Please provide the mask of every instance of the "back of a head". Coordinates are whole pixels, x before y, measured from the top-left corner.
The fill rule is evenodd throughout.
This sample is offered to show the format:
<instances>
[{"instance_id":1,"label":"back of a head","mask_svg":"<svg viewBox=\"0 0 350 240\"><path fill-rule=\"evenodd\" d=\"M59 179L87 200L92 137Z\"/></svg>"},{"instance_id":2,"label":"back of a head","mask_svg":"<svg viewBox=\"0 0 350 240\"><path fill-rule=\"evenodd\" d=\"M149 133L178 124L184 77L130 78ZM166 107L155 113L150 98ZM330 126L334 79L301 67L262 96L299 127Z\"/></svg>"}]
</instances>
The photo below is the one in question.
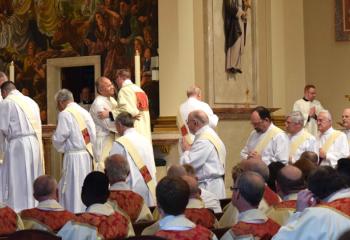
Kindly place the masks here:
<instances>
[{"instance_id":1,"label":"back of a head","mask_svg":"<svg viewBox=\"0 0 350 240\"><path fill-rule=\"evenodd\" d=\"M190 164L184 164L182 165L185 170L187 175L191 176L196 177L196 173L194 167Z\"/></svg>"},{"instance_id":2,"label":"back of a head","mask_svg":"<svg viewBox=\"0 0 350 240\"><path fill-rule=\"evenodd\" d=\"M87 175L85 179L82 187L82 191L81 195L83 203L88 207L93 204L95 203L99 203L104 204L107 200L109 196L109 182L107 177L104 173L96 171L93 171Z\"/></svg>"},{"instance_id":3,"label":"back of a head","mask_svg":"<svg viewBox=\"0 0 350 240\"><path fill-rule=\"evenodd\" d=\"M340 190L347 187L345 180L336 170L329 166L322 166L320 167L319 167L309 175L308 182L308 188L317 198L322 199L323 199Z\"/></svg>"},{"instance_id":4,"label":"back of a head","mask_svg":"<svg viewBox=\"0 0 350 240\"><path fill-rule=\"evenodd\" d=\"M246 159L248 160L243 160L241 163L241 167L245 173L247 171L252 171L257 173L261 175L265 181L266 182L268 181L269 177L269 169L267 165L262 161L257 159Z\"/></svg>"},{"instance_id":5,"label":"back of a head","mask_svg":"<svg viewBox=\"0 0 350 240\"><path fill-rule=\"evenodd\" d=\"M318 162L318 155L314 152L310 151L306 151L302 153L299 159L300 160L305 159L309 160L316 166Z\"/></svg>"},{"instance_id":6,"label":"back of a head","mask_svg":"<svg viewBox=\"0 0 350 240\"><path fill-rule=\"evenodd\" d=\"M167 176L170 177L181 177L186 175L187 174L185 169L182 165L176 164L170 166L167 172Z\"/></svg>"},{"instance_id":7,"label":"back of a head","mask_svg":"<svg viewBox=\"0 0 350 240\"><path fill-rule=\"evenodd\" d=\"M300 159L296 161L293 165L299 169L300 169L303 174L304 179L307 180L310 173L316 169L317 167L312 161L306 158L300 158Z\"/></svg>"},{"instance_id":8,"label":"back of a head","mask_svg":"<svg viewBox=\"0 0 350 240\"><path fill-rule=\"evenodd\" d=\"M265 187L265 183L263 178L262 178L260 174L250 171L248 171L243 173L238 177L236 187L238 188L239 192L244 199L252 206L257 207L259 204L263 196Z\"/></svg>"},{"instance_id":9,"label":"back of a head","mask_svg":"<svg viewBox=\"0 0 350 240\"><path fill-rule=\"evenodd\" d=\"M262 119L266 119L266 118L270 120L271 122L271 118L270 111L266 108L262 106L256 106L258 107L254 108L252 112L256 112L258 113L260 118Z\"/></svg>"},{"instance_id":10,"label":"back of a head","mask_svg":"<svg viewBox=\"0 0 350 240\"><path fill-rule=\"evenodd\" d=\"M33 189L34 193L33 194L36 200L37 199L39 201L46 200L55 195L56 194L57 186L57 182L54 177L47 175L42 175L35 179L34 183L33 184Z\"/></svg>"},{"instance_id":11,"label":"back of a head","mask_svg":"<svg viewBox=\"0 0 350 240\"><path fill-rule=\"evenodd\" d=\"M127 112L122 112L116 117L115 121L126 127L130 128L134 127L134 120L131 114Z\"/></svg>"},{"instance_id":12,"label":"back of a head","mask_svg":"<svg viewBox=\"0 0 350 240\"><path fill-rule=\"evenodd\" d=\"M268 165L269 173L269 178L267 182L268 186L274 191L276 192L276 190L275 183L278 172L285 166L283 163L279 162L273 162Z\"/></svg>"},{"instance_id":13,"label":"back of a head","mask_svg":"<svg viewBox=\"0 0 350 240\"><path fill-rule=\"evenodd\" d=\"M341 158L343 159L339 159L337 163L337 171L338 171L340 175L344 177L347 183L348 187L350 187L350 158Z\"/></svg>"},{"instance_id":14,"label":"back of a head","mask_svg":"<svg viewBox=\"0 0 350 240\"><path fill-rule=\"evenodd\" d=\"M305 188L305 183L302 172L296 167L295 167L291 165L287 165L278 172L276 177L276 181L284 194L289 194L298 192L303 189Z\"/></svg>"},{"instance_id":15,"label":"back of a head","mask_svg":"<svg viewBox=\"0 0 350 240\"><path fill-rule=\"evenodd\" d=\"M190 113L193 119L197 121L201 125L205 125L209 124L209 119L207 115L204 111L200 110L195 110Z\"/></svg>"},{"instance_id":16,"label":"back of a head","mask_svg":"<svg viewBox=\"0 0 350 240\"><path fill-rule=\"evenodd\" d=\"M130 71L129 69L121 69L117 70L116 76L119 77L121 77L123 79L130 79L131 76Z\"/></svg>"},{"instance_id":17,"label":"back of a head","mask_svg":"<svg viewBox=\"0 0 350 240\"><path fill-rule=\"evenodd\" d=\"M61 89L55 94L55 98L54 96L56 102L61 102L72 101L73 103L74 99L73 95L71 91L67 89Z\"/></svg>"},{"instance_id":18,"label":"back of a head","mask_svg":"<svg viewBox=\"0 0 350 240\"><path fill-rule=\"evenodd\" d=\"M198 87L194 85L192 86L190 86L187 90L187 97L191 97L195 96L196 97L201 95L201 89Z\"/></svg>"},{"instance_id":19,"label":"back of a head","mask_svg":"<svg viewBox=\"0 0 350 240\"><path fill-rule=\"evenodd\" d=\"M11 81L6 81L2 83L1 86L1 91L4 91L9 92L16 89L16 88L15 84Z\"/></svg>"},{"instance_id":20,"label":"back of a head","mask_svg":"<svg viewBox=\"0 0 350 240\"><path fill-rule=\"evenodd\" d=\"M130 170L129 164L126 158L122 155L118 154L115 154L108 157L105 162L105 171L110 183L113 184L120 181L125 181L129 174Z\"/></svg>"},{"instance_id":21,"label":"back of a head","mask_svg":"<svg viewBox=\"0 0 350 240\"><path fill-rule=\"evenodd\" d=\"M190 194L190 190L188 184L184 180L179 177L169 177L165 176L157 185L156 190L157 203L164 212L166 214L174 215L176 216L182 214L185 210L189 200Z\"/></svg>"},{"instance_id":22,"label":"back of a head","mask_svg":"<svg viewBox=\"0 0 350 240\"><path fill-rule=\"evenodd\" d=\"M185 175L181 177L183 178L181 179L185 180L189 187L190 191L190 197L195 197L200 196L200 192L199 190L198 183L197 179L193 177L188 175Z\"/></svg>"}]
</instances>

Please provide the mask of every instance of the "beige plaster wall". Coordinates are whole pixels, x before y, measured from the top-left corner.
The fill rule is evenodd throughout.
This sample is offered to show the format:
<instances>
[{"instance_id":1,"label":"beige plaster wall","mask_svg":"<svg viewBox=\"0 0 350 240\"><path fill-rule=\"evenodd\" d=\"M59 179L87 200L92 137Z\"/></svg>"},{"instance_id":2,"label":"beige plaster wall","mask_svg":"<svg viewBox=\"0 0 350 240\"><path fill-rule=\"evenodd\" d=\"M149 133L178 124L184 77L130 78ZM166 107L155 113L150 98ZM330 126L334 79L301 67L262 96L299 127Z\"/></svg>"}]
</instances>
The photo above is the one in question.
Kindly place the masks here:
<instances>
[{"instance_id":1,"label":"beige plaster wall","mask_svg":"<svg viewBox=\"0 0 350 240\"><path fill-rule=\"evenodd\" d=\"M332 114L335 121L341 120L341 115L343 108L350 106L350 102L343 96L350 93L350 45L350 41L344 42L339 42L335 41L335 17L334 13L335 1L331 0L308 0L304 1L305 33L306 65L306 79L307 83L311 83L317 86L319 100L320 100L325 108L329 109Z\"/></svg>"}]
</instances>

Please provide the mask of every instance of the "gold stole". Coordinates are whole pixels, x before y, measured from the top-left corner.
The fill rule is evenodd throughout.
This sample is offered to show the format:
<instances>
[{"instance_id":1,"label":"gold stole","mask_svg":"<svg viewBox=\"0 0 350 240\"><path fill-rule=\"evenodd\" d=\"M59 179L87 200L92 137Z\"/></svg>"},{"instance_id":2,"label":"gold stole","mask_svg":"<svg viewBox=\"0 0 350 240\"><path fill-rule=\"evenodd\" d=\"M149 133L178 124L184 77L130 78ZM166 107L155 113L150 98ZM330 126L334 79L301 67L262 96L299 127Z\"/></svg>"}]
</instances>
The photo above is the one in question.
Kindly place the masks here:
<instances>
[{"instance_id":1,"label":"gold stole","mask_svg":"<svg viewBox=\"0 0 350 240\"><path fill-rule=\"evenodd\" d=\"M334 130L332 134L327 139L324 144L323 144L321 148L323 149L325 153L327 153L329 149L334 142L341 134L341 132L337 130Z\"/></svg>"},{"instance_id":2,"label":"gold stole","mask_svg":"<svg viewBox=\"0 0 350 240\"><path fill-rule=\"evenodd\" d=\"M185 138L186 142L191 145L193 142L192 138L191 138L187 124L186 124L184 119L183 119L180 111L178 111L177 118L177 125L180 131L182 137Z\"/></svg>"},{"instance_id":3,"label":"gold stole","mask_svg":"<svg viewBox=\"0 0 350 240\"><path fill-rule=\"evenodd\" d=\"M310 136L311 138L311 134L305 131L306 130L301 130L303 131L303 133L296 137L292 143L290 145L289 157L291 158L295 153L301 144L305 142Z\"/></svg>"},{"instance_id":4,"label":"gold stole","mask_svg":"<svg viewBox=\"0 0 350 240\"><path fill-rule=\"evenodd\" d=\"M261 153L265 148L271 140L274 137L278 134L284 131L282 131L282 130L277 127L273 126L274 127L269 130L268 131L263 138L264 139L261 139L255 147L254 151L261 155Z\"/></svg>"},{"instance_id":5,"label":"gold stole","mask_svg":"<svg viewBox=\"0 0 350 240\"><path fill-rule=\"evenodd\" d=\"M92 158L93 158L93 156L92 145L90 141L90 137L85 120L84 119L80 113L73 107L71 106L67 106L64 111L66 111L72 114L73 118L74 117L78 124L85 144L86 150L88 151Z\"/></svg>"},{"instance_id":6,"label":"gold stole","mask_svg":"<svg viewBox=\"0 0 350 240\"><path fill-rule=\"evenodd\" d=\"M130 141L127 137L123 136L119 138L116 141L126 148L126 149L130 155L140 172L153 198L153 200L156 200L156 193L155 195L156 184L149 171L147 167L144 163L139 153L135 147Z\"/></svg>"},{"instance_id":7,"label":"gold stole","mask_svg":"<svg viewBox=\"0 0 350 240\"><path fill-rule=\"evenodd\" d=\"M220 139L216 136L207 132L201 133L198 139L209 140L214 146L215 147L218 154L220 160L224 167L225 165L225 153L223 149L221 147L221 143Z\"/></svg>"},{"instance_id":8,"label":"gold stole","mask_svg":"<svg viewBox=\"0 0 350 240\"><path fill-rule=\"evenodd\" d=\"M22 110L24 112L27 119L31 125L33 129L38 140L39 144L40 157L42 162L42 169L44 175L45 173L45 168L44 153L42 139L42 135L41 120L37 121L37 119L34 115L32 111L32 108L27 104L28 103L21 98L23 97L14 94L10 94L5 98L12 101L16 103Z\"/></svg>"}]
</instances>

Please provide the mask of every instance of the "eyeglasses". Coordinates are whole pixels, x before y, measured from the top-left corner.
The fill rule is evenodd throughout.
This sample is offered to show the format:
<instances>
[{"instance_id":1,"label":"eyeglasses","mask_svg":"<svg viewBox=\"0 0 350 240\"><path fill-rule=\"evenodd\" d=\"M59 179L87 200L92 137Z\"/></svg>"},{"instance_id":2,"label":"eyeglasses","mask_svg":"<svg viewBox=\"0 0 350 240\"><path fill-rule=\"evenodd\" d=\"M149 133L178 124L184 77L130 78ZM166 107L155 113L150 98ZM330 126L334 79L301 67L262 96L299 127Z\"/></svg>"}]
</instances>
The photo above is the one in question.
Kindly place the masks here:
<instances>
[{"instance_id":1,"label":"eyeglasses","mask_svg":"<svg viewBox=\"0 0 350 240\"><path fill-rule=\"evenodd\" d=\"M233 192L239 190L239 188L238 187L234 187L230 186L230 190Z\"/></svg>"}]
</instances>

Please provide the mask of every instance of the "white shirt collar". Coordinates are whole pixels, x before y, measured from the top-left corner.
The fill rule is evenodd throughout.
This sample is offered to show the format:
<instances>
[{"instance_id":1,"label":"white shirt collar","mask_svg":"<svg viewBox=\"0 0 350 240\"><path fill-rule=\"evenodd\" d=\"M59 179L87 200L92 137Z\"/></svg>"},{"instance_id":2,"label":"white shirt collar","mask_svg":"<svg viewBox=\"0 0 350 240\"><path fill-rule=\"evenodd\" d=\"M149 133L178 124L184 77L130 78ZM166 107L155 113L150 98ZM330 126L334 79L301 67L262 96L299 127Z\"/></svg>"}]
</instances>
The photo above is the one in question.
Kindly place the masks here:
<instances>
[{"instance_id":1,"label":"white shirt collar","mask_svg":"<svg viewBox=\"0 0 350 240\"><path fill-rule=\"evenodd\" d=\"M103 204L95 203L97 204L93 204L86 209L86 212L109 216L110 215L114 214L114 211L111 205L107 203Z\"/></svg>"},{"instance_id":2,"label":"white shirt collar","mask_svg":"<svg viewBox=\"0 0 350 240\"><path fill-rule=\"evenodd\" d=\"M56 211L62 211L65 209L54 199L48 199L43 201L42 201L38 204L37 208L41 210Z\"/></svg>"},{"instance_id":3,"label":"white shirt collar","mask_svg":"<svg viewBox=\"0 0 350 240\"><path fill-rule=\"evenodd\" d=\"M344 188L346 189L342 189L332 194L323 200L327 201L325 202L330 202L334 201L338 199L345 198L350 198L350 188Z\"/></svg>"},{"instance_id":4,"label":"white shirt collar","mask_svg":"<svg viewBox=\"0 0 350 240\"><path fill-rule=\"evenodd\" d=\"M113 184L110 187L110 189L111 191L116 190L127 190L131 191L130 187L124 182L117 182Z\"/></svg>"},{"instance_id":5,"label":"white shirt collar","mask_svg":"<svg viewBox=\"0 0 350 240\"><path fill-rule=\"evenodd\" d=\"M198 130L197 131L195 134L195 136L197 136L204 132L209 128L210 128L209 125L206 125L204 126Z\"/></svg>"},{"instance_id":6,"label":"white shirt collar","mask_svg":"<svg viewBox=\"0 0 350 240\"><path fill-rule=\"evenodd\" d=\"M194 228L196 225L188 219L186 218L184 214L183 214L176 216L172 215L168 215L161 219L160 218L159 224L160 230L172 230L179 231L188 230Z\"/></svg>"},{"instance_id":7,"label":"white shirt collar","mask_svg":"<svg viewBox=\"0 0 350 240\"><path fill-rule=\"evenodd\" d=\"M194 198L190 198L188 203L186 207L187 208L205 208L204 203L201 199Z\"/></svg>"},{"instance_id":8,"label":"white shirt collar","mask_svg":"<svg viewBox=\"0 0 350 240\"><path fill-rule=\"evenodd\" d=\"M136 129L134 128L129 128L127 129L126 129L123 135L130 134L131 133L135 133L136 131Z\"/></svg>"},{"instance_id":9,"label":"white shirt collar","mask_svg":"<svg viewBox=\"0 0 350 240\"><path fill-rule=\"evenodd\" d=\"M130 79L126 79L126 81L125 79L123 83L122 86L123 87L127 85L133 84L133 83Z\"/></svg>"},{"instance_id":10,"label":"white shirt collar","mask_svg":"<svg viewBox=\"0 0 350 240\"><path fill-rule=\"evenodd\" d=\"M245 222L248 223L265 223L268 219L265 214L264 214L258 209L252 209L239 213L238 220L239 221Z\"/></svg>"}]
</instances>

